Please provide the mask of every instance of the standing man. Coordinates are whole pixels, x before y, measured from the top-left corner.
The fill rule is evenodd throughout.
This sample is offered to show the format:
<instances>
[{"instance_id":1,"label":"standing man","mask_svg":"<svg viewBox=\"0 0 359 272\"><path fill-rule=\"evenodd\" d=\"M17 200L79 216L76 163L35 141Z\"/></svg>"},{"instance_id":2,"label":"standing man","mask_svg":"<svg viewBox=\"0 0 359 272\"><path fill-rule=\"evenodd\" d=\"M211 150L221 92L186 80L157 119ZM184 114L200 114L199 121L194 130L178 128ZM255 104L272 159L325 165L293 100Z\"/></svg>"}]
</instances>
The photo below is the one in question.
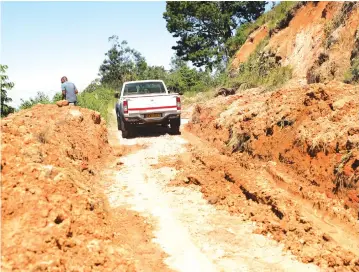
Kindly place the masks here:
<instances>
[{"instance_id":1,"label":"standing man","mask_svg":"<svg viewBox=\"0 0 359 272\"><path fill-rule=\"evenodd\" d=\"M69 103L69 104L73 104L76 105L77 103L77 97L78 91L74 83L68 81L67 77L65 76L64 75L61 79L62 99L66 99Z\"/></svg>"}]
</instances>

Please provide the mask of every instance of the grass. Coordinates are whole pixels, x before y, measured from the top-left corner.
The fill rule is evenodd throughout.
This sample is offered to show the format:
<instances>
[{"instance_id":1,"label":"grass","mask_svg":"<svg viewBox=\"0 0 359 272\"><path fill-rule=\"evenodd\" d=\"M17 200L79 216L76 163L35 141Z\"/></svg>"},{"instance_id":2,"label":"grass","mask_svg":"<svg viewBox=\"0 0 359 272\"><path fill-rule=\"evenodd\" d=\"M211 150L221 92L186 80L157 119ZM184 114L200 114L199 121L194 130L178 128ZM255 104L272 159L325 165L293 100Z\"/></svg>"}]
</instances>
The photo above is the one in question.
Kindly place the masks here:
<instances>
[{"instance_id":1,"label":"grass","mask_svg":"<svg viewBox=\"0 0 359 272\"><path fill-rule=\"evenodd\" d=\"M348 179L344 174L343 172L345 164L353 157L352 151L350 151L344 155L339 163L334 169L335 178L334 183L336 187L334 188L334 192L336 193L343 190L343 189L349 187L349 189L352 185L352 180L354 179L350 178Z\"/></svg>"},{"instance_id":2,"label":"grass","mask_svg":"<svg viewBox=\"0 0 359 272\"><path fill-rule=\"evenodd\" d=\"M347 83L355 84L359 84L359 27L356 31L356 36L354 45L353 49L354 48L351 54L351 66L344 76L344 82Z\"/></svg>"},{"instance_id":3,"label":"grass","mask_svg":"<svg viewBox=\"0 0 359 272\"><path fill-rule=\"evenodd\" d=\"M36 137L39 142L44 144L48 142L48 133L49 131L47 127L46 129L45 129L41 131L37 134L36 133Z\"/></svg>"},{"instance_id":4,"label":"grass","mask_svg":"<svg viewBox=\"0 0 359 272\"><path fill-rule=\"evenodd\" d=\"M357 3L353 2L344 2L342 7L340 11L338 12L334 18L326 23L324 27L324 32L325 38L323 41L325 49L329 49L336 41L333 39L332 34L337 28L345 23L350 13L353 9L356 4L357 6Z\"/></svg>"},{"instance_id":5,"label":"grass","mask_svg":"<svg viewBox=\"0 0 359 272\"><path fill-rule=\"evenodd\" d=\"M86 108L99 112L101 115L106 121L108 124L109 118L109 107L113 108L115 101L114 95L115 91L113 89L102 86L98 87L94 90L90 92L85 91L79 94L78 97L78 105L82 107Z\"/></svg>"},{"instance_id":6,"label":"grass","mask_svg":"<svg viewBox=\"0 0 359 272\"><path fill-rule=\"evenodd\" d=\"M194 91L190 92L185 92L183 96L182 97L182 104L185 105L191 105L195 103L200 103L205 102L213 98L215 98L214 97L216 90L215 88L210 88L207 90L199 93Z\"/></svg>"},{"instance_id":7,"label":"grass","mask_svg":"<svg viewBox=\"0 0 359 272\"><path fill-rule=\"evenodd\" d=\"M236 35L231 39L229 43L230 47L230 51L234 52L238 50L242 46L249 36L250 34L263 25L267 25L270 35L277 30L288 26L290 19L291 21L293 11L297 9L304 4L300 1L283 1L271 10L265 13L258 18L255 22L242 24L236 31Z\"/></svg>"},{"instance_id":8,"label":"grass","mask_svg":"<svg viewBox=\"0 0 359 272\"><path fill-rule=\"evenodd\" d=\"M344 80L345 83L358 84L359 84L359 55L352 63L351 67L350 68L346 73L344 77L345 77Z\"/></svg>"},{"instance_id":9,"label":"grass","mask_svg":"<svg viewBox=\"0 0 359 272\"><path fill-rule=\"evenodd\" d=\"M251 138L249 134L245 133L240 134L236 131L233 130L233 128L230 128L230 137L226 147L229 147L231 149L232 153L235 152L241 152L241 153L245 152L250 153L250 146L249 142L250 138Z\"/></svg>"},{"instance_id":10,"label":"grass","mask_svg":"<svg viewBox=\"0 0 359 272\"><path fill-rule=\"evenodd\" d=\"M266 38L260 43L252 54L248 58L247 62L240 64L239 69L238 76L230 80L229 84L231 87L238 88L242 90L262 86L271 89L278 87L282 85L289 80L292 76L292 70L289 66L283 67L277 62L275 56L271 56L270 52L265 52L264 49L270 39Z\"/></svg>"}]
</instances>

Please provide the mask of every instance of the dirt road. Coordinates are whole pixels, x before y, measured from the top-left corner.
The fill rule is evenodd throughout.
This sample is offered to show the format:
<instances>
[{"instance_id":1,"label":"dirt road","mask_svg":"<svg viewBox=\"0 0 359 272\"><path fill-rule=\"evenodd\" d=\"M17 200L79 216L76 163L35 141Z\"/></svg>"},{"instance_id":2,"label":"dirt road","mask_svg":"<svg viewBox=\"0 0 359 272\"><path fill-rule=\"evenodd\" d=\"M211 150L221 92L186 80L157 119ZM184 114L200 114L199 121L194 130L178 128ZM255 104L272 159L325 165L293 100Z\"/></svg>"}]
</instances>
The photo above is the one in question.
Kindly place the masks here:
<instances>
[{"instance_id":1,"label":"dirt road","mask_svg":"<svg viewBox=\"0 0 359 272\"><path fill-rule=\"evenodd\" d=\"M186 151L186 139L182 136L173 136L166 134L140 135L134 139L122 139L121 134L115 128L110 131L112 141L117 141L126 146L139 146L138 150L121 158L123 165L117 176L116 182L108 185L106 191L110 204L113 208L124 207L137 211L146 218L148 224L154 224L155 234L154 242L158 244L168 256L164 261L170 268L176 271L320 271L314 264L303 264L296 260L294 256L284 252L281 245L267 237L253 233L255 226L253 222L247 221L240 216L233 216L223 210L218 210L204 199L198 186L194 185L184 187L178 186L174 187L169 184L176 177L176 169L169 167L160 167L159 158L165 156L176 156Z\"/></svg>"}]
</instances>

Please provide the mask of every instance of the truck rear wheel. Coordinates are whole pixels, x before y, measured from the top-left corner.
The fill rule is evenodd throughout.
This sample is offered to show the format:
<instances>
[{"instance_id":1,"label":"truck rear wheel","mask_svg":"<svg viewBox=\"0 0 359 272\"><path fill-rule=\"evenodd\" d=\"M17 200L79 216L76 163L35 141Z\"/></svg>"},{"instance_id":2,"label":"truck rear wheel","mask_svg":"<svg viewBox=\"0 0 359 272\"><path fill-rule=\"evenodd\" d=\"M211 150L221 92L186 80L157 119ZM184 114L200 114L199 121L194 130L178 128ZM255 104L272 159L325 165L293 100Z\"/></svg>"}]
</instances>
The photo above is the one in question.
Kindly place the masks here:
<instances>
[{"instance_id":1,"label":"truck rear wheel","mask_svg":"<svg viewBox=\"0 0 359 272\"><path fill-rule=\"evenodd\" d=\"M120 117L116 115L117 117L117 124L118 130L121 130L121 121Z\"/></svg>"},{"instance_id":2,"label":"truck rear wheel","mask_svg":"<svg viewBox=\"0 0 359 272\"><path fill-rule=\"evenodd\" d=\"M176 119L170 120L170 125L171 133L174 134L180 134L180 118Z\"/></svg>"},{"instance_id":3,"label":"truck rear wheel","mask_svg":"<svg viewBox=\"0 0 359 272\"><path fill-rule=\"evenodd\" d=\"M133 129L130 124L125 123L121 118L121 125L122 137L125 138L129 138L133 136Z\"/></svg>"}]
</instances>

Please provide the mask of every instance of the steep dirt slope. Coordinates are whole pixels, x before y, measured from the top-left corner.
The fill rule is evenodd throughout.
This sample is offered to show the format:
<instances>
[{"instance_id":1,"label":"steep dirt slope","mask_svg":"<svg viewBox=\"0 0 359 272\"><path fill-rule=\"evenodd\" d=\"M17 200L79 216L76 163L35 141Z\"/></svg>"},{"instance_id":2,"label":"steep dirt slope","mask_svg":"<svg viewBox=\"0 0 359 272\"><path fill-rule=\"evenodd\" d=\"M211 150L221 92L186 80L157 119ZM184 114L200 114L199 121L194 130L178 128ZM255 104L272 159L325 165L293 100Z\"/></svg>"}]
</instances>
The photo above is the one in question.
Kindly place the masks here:
<instances>
[{"instance_id":1,"label":"steep dirt slope","mask_svg":"<svg viewBox=\"0 0 359 272\"><path fill-rule=\"evenodd\" d=\"M355 260L355 256L359 257L359 168L358 137L359 87L336 82L325 84L314 84L301 88L287 88L271 92L265 92L261 89L252 89L232 96L216 98L196 106L193 113L192 120L187 127L188 131L200 137L217 150L217 154L203 148L193 147L193 155L175 162L179 169L184 169L184 175L196 174L196 183L202 187L202 191L210 200L214 198L216 203L235 213L246 213L252 220L262 223L263 227L260 232L271 233L279 240L284 241L288 249L301 257L303 261L312 262L342 271L351 266L354 271L358 268L359 262ZM302 240L306 247L297 242Z\"/></svg>"},{"instance_id":2,"label":"steep dirt slope","mask_svg":"<svg viewBox=\"0 0 359 272\"><path fill-rule=\"evenodd\" d=\"M102 174L103 170L116 166L116 160L108 143L105 121L96 112L77 107L65 107L59 108L55 105L37 105L31 109L21 111L1 120L2 135L1 164L2 188L2 244L2 271L129 271L160 268L167 270L162 262L162 253L149 242L152 230L136 213L121 209L114 210L109 208L107 199L103 193L103 181L110 182L110 178ZM111 166L106 166L111 159Z\"/></svg>"},{"instance_id":3,"label":"steep dirt slope","mask_svg":"<svg viewBox=\"0 0 359 272\"><path fill-rule=\"evenodd\" d=\"M270 33L271 35L268 44L263 51L269 52L274 55L277 62L283 66L290 66L293 70L293 80L288 84L294 84L295 82L310 83L336 79L343 80L345 73L349 69L352 53L355 49L358 38L359 14L359 5L354 2L333 2L320 1L316 2L306 2L297 10L292 18L290 18L288 25L282 29L276 29ZM238 51L233 60L231 70L234 75L239 64L246 61L249 55L253 52L260 41L267 37L268 30L266 25L264 25L250 35L246 42Z\"/></svg>"}]
</instances>

